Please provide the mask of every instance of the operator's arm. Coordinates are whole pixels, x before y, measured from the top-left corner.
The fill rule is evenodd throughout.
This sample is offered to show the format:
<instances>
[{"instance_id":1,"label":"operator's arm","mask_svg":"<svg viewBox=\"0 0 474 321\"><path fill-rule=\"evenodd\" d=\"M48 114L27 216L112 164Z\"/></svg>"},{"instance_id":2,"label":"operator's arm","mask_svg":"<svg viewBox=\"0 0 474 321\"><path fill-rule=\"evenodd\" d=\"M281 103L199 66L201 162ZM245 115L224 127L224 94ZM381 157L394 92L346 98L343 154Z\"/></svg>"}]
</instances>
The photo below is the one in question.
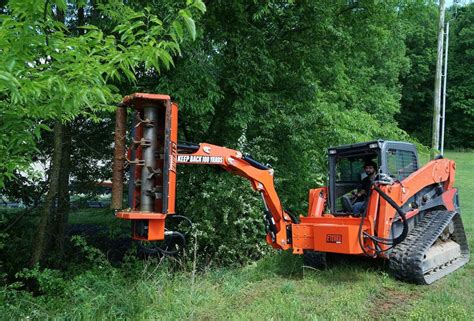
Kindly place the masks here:
<instances>
[{"instance_id":1,"label":"operator's arm","mask_svg":"<svg viewBox=\"0 0 474 321\"><path fill-rule=\"evenodd\" d=\"M361 181L357 189L357 191L355 195L358 198L365 198L366 194L367 195L371 185L371 181L369 176L367 176Z\"/></svg>"},{"instance_id":2,"label":"operator's arm","mask_svg":"<svg viewBox=\"0 0 474 321\"><path fill-rule=\"evenodd\" d=\"M249 156L244 156L241 152L223 147L204 143L197 145L178 145L177 164L198 164L217 165L229 172L244 177L250 181L254 190L258 191L262 196L265 208L265 218L267 230L267 242L275 248L285 249L289 249L287 227L291 225L291 217L284 211L274 186L273 169L266 166L254 160Z\"/></svg>"}]
</instances>

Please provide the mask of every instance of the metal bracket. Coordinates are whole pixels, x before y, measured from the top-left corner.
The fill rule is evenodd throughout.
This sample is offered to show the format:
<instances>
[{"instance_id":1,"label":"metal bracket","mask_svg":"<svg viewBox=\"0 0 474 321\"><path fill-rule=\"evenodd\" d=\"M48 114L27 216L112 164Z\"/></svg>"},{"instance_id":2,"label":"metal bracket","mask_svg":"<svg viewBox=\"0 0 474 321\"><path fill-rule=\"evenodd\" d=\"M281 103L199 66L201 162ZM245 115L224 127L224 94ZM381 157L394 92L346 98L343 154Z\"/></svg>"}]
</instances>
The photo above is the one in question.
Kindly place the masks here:
<instances>
[{"instance_id":1,"label":"metal bracket","mask_svg":"<svg viewBox=\"0 0 474 321\"><path fill-rule=\"evenodd\" d=\"M143 147L150 147L151 145L151 141L144 138L139 139L141 140L133 140L133 144L136 145L141 145Z\"/></svg>"},{"instance_id":2,"label":"metal bracket","mask_svg":"<svg viewBox=\"0 0 474 321\"><path fill-rule=\"evenodd\" d=\"M162 193L163 187L161 186L156 186L151 189L146 191L146 194L150 196L152 196L156 199L162 199Z\"/></svg>"},{"instance_id":3,"label":"metal bracket","mask_svg":"<svg viewBox=\"0 0 474 321\"><path fill-rule=\"evenodd\" d=\"M138 120L135 126L135 129L143 124L144 124L145 127L154 127L154 124L152 120L148 119L143 119L140 117L140 113L136 113L136 119Z\"/></svg>"},{"instance_id":4,"label":"metal bracket","mask_svg":"<svg viewBox=\"0 0 474 321\"><path fill-rule=\"evenodd\" d=\"M125 156L126 163L127 161L127 166L129 166L131 164L138 166L144 166L145 163L144 160L137 159L133 160L133 161L129 159L126 157Z\"/></svg>"},{"instance_id":5,"label":"metal bracket","mask_svg":"<svg viewBox=\"0 0 474 321\"><path fill-rule=\"evenodd\" d=\"M147 177L147 179L151 179L156 175L158 175L162 173L161 169L160 168L154 169L150 166L147 166L147 168L150 174Z\"/></svg>"}]
</instances>

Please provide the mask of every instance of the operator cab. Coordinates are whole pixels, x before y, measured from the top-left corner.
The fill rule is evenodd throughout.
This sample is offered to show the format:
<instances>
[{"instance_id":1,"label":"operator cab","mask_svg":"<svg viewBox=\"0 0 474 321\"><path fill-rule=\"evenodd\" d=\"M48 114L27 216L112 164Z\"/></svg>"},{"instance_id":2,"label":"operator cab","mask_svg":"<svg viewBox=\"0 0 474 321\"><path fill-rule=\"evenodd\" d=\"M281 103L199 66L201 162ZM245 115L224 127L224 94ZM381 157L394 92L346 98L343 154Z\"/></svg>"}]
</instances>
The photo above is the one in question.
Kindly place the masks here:
<instances>
[{"instance_id":1,"label":"operator cab","mask_svg":"<svg viewBox=\"0 0 474 321\"><path fill-rule=\"evenodd\" d=\"M332 147L328 149L329 159L329 204L330 212L335 215L353 215L351 206L355 200L353 194L360 186L361 182L366 175L364 169L364 164L371 161L375 163L378 167L377 174L383 173L389 175L392 179L401 181L417 170L418 170L418 158L416 148L413 144L394 141L377 140L368 142Z\"/></svg>"}]
</instances>

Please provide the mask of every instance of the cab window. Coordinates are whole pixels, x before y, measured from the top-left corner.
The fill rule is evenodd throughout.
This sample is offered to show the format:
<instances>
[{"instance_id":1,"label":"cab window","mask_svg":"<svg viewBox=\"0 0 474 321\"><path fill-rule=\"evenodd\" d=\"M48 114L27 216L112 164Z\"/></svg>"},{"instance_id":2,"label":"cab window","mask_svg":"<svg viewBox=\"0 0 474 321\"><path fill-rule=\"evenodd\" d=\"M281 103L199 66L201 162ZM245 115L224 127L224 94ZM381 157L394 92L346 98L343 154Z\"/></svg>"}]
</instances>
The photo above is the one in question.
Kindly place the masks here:
<instances>
[{"instance_id":1,"label":"cab window","mask_svg":"<svg viewBox=\"0 0 474 321\"><path fill-rule=\"evenodd\" d=\"M346 195L351 198L351 192L357 189L360 185L360 183L365 174L364 167L365 162L369 160L374 160L377 164L377 154L363 154L357 156L353 155L349 156L341 156L336 159L335 170L335 202L334 206L336 213L344 212L342 201L342 197Z\"/></svg>"},{"instance_id":2,"label":"cab window","mask_svg":"<svg viewBox=\"0 0 474 321\"><path fill-rule=\"evenodd\" d=\"M418 167L417 160L415 153L411 151L400 150L392 149L387 149L387 166L388 174L393 178L397 180L402 180L407 177L412 173L416 171Z\"/></svg>"},{"instance_id":3,"label":"cab window","mask_svg":"<svg viewBox=\"0 0 474 321\"><path fill-rule=\"evenodd\" d=\"M339 158L337 162L336 167L336 181L341 182L359 182L361 178L361 172L363 171L363 167L364 161L361 159Z\"/></svg>"}]
</instances>

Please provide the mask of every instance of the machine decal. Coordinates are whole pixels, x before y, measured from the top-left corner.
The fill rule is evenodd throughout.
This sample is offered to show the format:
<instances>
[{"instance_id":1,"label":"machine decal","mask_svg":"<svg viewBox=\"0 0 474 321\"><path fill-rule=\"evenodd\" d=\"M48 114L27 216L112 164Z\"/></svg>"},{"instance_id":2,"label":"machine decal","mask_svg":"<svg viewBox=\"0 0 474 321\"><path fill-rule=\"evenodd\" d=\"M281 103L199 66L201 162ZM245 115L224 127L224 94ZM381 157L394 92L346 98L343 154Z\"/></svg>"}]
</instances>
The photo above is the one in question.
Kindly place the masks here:
<instances>
[{"instance_id":1,"label":"machine decal","mask_svg":"<svg viewBox=\"0 0 474 321\"><path fill-rule=\"evenodd\" d=\"M342 235L340 234L327 234L326 237L326 243L330 243L341 244L342 242Z\"/></svg>"},{"instance_id":2,"label":"machine decal","mask_svg":"<svg viewBox=\"0 0 474 321\"><path fill-rule=\"evenodd\" d=\"M224 161L223 157L219 156L202 156L182 155L178 155L178 163L192 163L213 164L222 164L225 162Z\"/></svg>"},{"instance_id":3,"label":"machine decal","mask_svg":"<svg viewBox=\"0 0 474 321\"><path fill-rule=\"evenodd\" d=\"M177 145L173 142L171 145L171 152L169 156L169 170L175 172L176 172L176 161L177 149Z\"/></svg>"}]
</instances>

